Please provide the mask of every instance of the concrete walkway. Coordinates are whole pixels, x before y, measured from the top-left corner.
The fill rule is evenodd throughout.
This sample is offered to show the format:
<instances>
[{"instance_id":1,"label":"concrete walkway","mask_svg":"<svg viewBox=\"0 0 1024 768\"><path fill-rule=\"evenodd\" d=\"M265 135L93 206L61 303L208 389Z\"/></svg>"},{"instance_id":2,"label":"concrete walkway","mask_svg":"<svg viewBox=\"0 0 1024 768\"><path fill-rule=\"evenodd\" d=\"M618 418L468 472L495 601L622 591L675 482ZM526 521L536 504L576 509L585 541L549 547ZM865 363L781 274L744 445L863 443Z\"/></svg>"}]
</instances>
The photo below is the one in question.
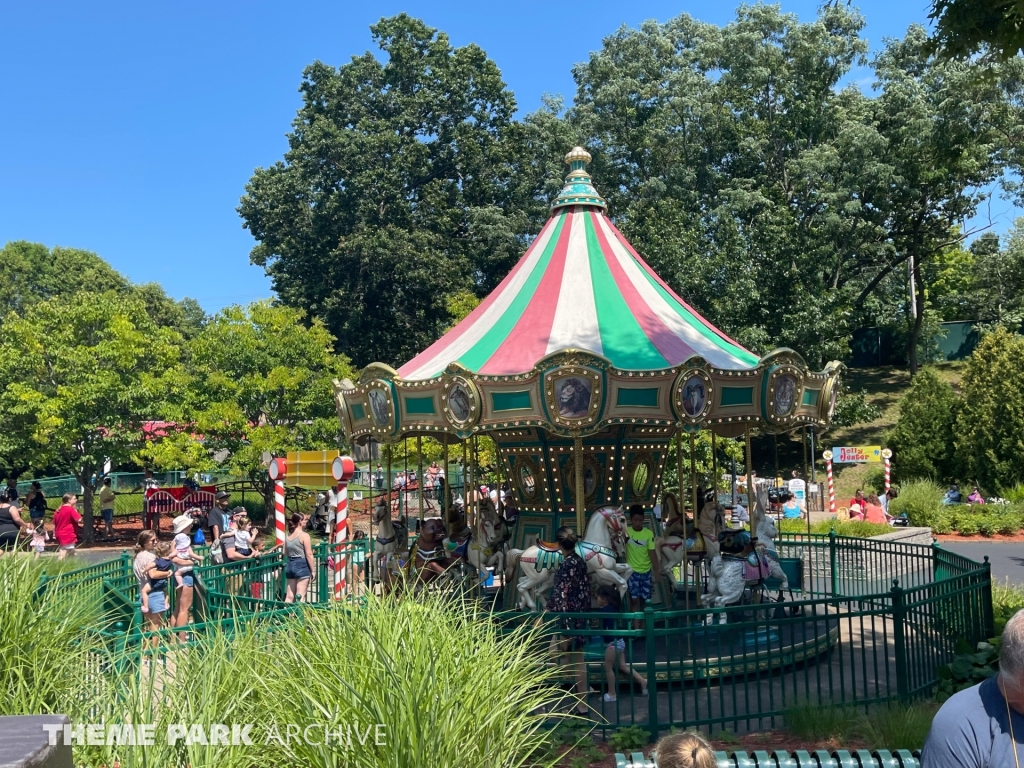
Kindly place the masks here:
<instances>
[{"instance_id":1,"label":"concrete walkway","mask_svg":"<svg viewBox=\"0 0 1024 768\"><path fill-rule=\"evenodd\" d=\"M950 542L944 541L940 543L943 548L979 562L987 555L992 566L993 582L1002 583L1008 580L1011 584L1024 585L1024 544L1009 542Z\"/></svg>"}]
</instances>

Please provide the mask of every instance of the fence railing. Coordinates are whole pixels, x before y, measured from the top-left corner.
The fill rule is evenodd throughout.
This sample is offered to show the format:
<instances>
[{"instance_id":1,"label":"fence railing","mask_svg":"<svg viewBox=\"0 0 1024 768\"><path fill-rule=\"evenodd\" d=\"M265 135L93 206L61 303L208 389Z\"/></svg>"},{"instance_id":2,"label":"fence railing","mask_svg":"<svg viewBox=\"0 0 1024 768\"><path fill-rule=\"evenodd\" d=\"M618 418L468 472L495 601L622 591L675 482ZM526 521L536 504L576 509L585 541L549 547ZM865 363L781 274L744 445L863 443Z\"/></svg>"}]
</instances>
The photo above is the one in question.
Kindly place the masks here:
<instances>
[{"instance_id":1,"label":"fence railing","mask_svg":"<svg viewBox=\"0 0 1024 768\"><path fill-rule=\"evenodd\" d=\"M598 692L587 701L603 731L636 724L655 735L672 727L743 731L775 728L790 707L830 705L860 707L927 694L934 690L937 668L953 661L959 639L976 644L993 634L990 567L933 546L795 533L779 538L780 555L804 562L803 583L790 585L800 598L777 603L755 588L741 604L718 608L645 610L641 612L560 614L511 611L494 613L492 618L508 626L539 621L550 631L537 642L537 655L544 655L575 639L574 653L581 653L590 684ZM301 609L285 603L284 561L279 551L252 561L196 566L195 619L188 632ZM136 586L129 559L124 558L62 575L80 585L98 585L122 643L137 643L141 638ZM305 606L324 606L333 602L333 546L325 541L314 546L315 567L303 600ZM355 603L369 587L364 542L346 543L346 599ZM609 684L605 663L608 644L621 640L626 671ZM564 684L572 684L571 657L562 655Z\"/></svg>"}]
</instances>

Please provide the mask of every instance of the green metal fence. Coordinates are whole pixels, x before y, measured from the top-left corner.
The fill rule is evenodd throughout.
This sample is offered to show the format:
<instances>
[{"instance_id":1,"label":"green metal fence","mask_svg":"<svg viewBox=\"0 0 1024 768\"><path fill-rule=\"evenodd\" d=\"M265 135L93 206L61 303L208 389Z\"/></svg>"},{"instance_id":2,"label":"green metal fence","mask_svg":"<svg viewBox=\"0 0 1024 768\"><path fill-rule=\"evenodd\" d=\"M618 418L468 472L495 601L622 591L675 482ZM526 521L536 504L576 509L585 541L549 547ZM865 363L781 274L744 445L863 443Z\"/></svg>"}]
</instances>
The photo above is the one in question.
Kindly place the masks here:
<instances>
[{"instance_id":1,"label":"green metal fence","mask_svg":"<svg viewBox=\"0 0 1024 768\"><path fill-rule=\"evenodd\" d=\"M930 694L937 680L936 668L953 660L957 641L979 642L993 636L990 568L938 547L817 535L788 535L778 540L780 555L803 563L803 582L791 585L794 599L779 602L756 588L744 603L719 609L667 608L624 613L536 614L518 611L496 612L492 618L508 626L539 620L551 631L538 642L537 655L553 653L569 638L580 638L582 657L563 655L552 662L565 665L564 685L572 685L571 661L582 659L593 692L587 701L601 731L636 724L656 736L672 727L742 732L778 727L787 710L795 706L827 704L859 707ZM222 565L205 564L194 569L197 583L193 632L302 609L284 604L284 562L279 552L253 560ZM125 645L141 640L136 586L129 559L124 558L64 575L75 583L95 583L112 618L108 629ZM303 600L306 606L324 606L333 602L332 545L322 541L315 546L316 567ZM360 572L356 555L362 542L347 542L346 598L356 604L367 589L368 556ZM606 638L623 640L626 671L608 684L605 666ZM634 671L647 680L646 696L639 681L630 679ZM579 625L564 626L563 619L579 619Z\"/></svg>"},{"instance_id":2,"label":"green metal fence","mask_svg":"<svg viewBox=\"0 0 1024 768\"><path fill-rule=\"evenodd\" d=\"M920 752L899 749L894 750L840 750L832 752L821 750L811 752L800 750L789 753L778 749L772 752L758 751L748 755L745 751L714 753L718 768L853 768L920 768ZM654 759L645 758L642 753L633 753L629 756L616 752L616 768L658 768Z\"/></svg>"}]
</instances>

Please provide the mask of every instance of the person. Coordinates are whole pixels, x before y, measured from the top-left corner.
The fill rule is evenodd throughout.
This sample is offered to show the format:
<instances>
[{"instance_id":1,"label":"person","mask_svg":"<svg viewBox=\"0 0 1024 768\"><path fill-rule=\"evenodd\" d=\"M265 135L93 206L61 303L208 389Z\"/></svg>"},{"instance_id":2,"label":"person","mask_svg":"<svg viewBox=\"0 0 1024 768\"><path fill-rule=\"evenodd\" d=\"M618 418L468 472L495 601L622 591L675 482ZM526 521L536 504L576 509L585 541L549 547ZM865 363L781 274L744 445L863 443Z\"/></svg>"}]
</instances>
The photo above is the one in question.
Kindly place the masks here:
<instances>
[{"instance_id":1,"label":"person","mask_svg":"<svg viewBox=\"0 0 1024 768\"><path fill-rule=\"evenodd\" d=\"M237 526L234 533L235 539L235 548L238 554L245 558L254 557L254 544L255 540L258 535L258 528L252 527L250 518L244 515L237 519Z\"/></svg>"},{"instance_id":2,"label":"person","mask_svg":"<svg viewBox=\"0 0 1024 768\"><path fill-rule=\"evenodd\" d=\"M16 549L20 535L23 530L27 533L31 531L32 526L21 518L19 507L11 503L7 495L7 488L2 488L0 492L0 554L8 550Z\"/></svg>"},{"instance_id":3,"label":"person","mask_svg":"<svg viewBox=\"0 0 1024 768\"><path fill-rule=\"evenodd\" d=\"M682 732L666 736L657 742L653 755L659 768L716 768L718 764L713 748L701 735L693 732Z\"/></svg>"},{"instance_id":4,"label":"person","mask_svg":"<svg viewBox=\"0 0 1024 768\"><path fill-rule=\"evenodd\" d=\"M1005 625L999 653L999 672L981 683L956 693L943 704L935 716L925 741L921 757L921 768L1012 768L1024 762L1024 611L1017 611Z\"/></svg>"},{"instance_id":5,"label":"person","mask_svg":"<svg viewBox=\"0 0 1024 768\"><path fill-rule=\"evenodd\" d=\"M662 505L660 501L654 505L652 509L652 516L654 520L654 528L657 536L662 530Z\"/></svg>"},{"instance_id":6,"label":"person","mask_svg":"<svg viewBox=\"0 0 1024 768\"><path fill-rule=\"evenodd\" d=\"M187 627L190 619L190 612L194 597L194 579L193 568L195 563L203 563L203 558L195 553L192 549L188 534L193 524L192 515L184 514L173 519L172 524L175 538L174 543L175 552L172 561L175 567L174 575L176 583L175 592L176 596L173 626L177 628ZM187 640L187 633L181 632L178 638L183 642Z\"/></svg>"},{"instance_id":7,"label":"person","mask_svg":"<svg viewBox=\"0 0 1024 768\"><path fill-rule=\"evenodd\" d=\"M605 644L604 667L607 684L607 690L602 699L608 703L617 701L617 672L621 671L640 685L642 695L647 695L647 680L635 670L628 667L625 660L625 640L620 637L605 635L601 640ZM601 585L597 592L597 604L600 612L617 613L621 611L619 591L610 585ZM602 629L615 630L616 621L612 618L603 618Z\"/></svg>"},{"instance_id":8,"label":"person","mask_svg":"<svg viewBox=\"0 0 1024 768\"><path fill-rule=\"evenodd\" d=\"M888 524L889 519L884 510L877 495L873 493L866 497L863 509L864 521L870 523L884 525Z\"/></svg>"},{"instance_id":9,"label":"person","mask_svg":"<svg viewBox=\"0 0 1024 768\"><path fill-rule=\"evenodd\" d=\"M958 504L962 503L962 495L957 485L956 484L952 484L944 497L942 503L945 504Z\"/></svg>"},{"instance_id":10,"label":"person","mask_svg":"<svg viewBox=\"0 0 1024 768\"><path fill-rule=\"evenodd\" d=\"M146 623L146 630L155 633L162 627L165 613L168 609L166 590L173 566L170 559L173 549L171 542L157 542L154 534L152 549L153 560L145 574L145 582L140 593L143 613ZM159 635L154 634L148 639L152 647L157 647L161 641Z\"/></svg>"},{"instance_id":11,"label":"person","mask_svg":"<svg viewBox=\"0 0 1024 768\"><path fill-rule=\"evenodd\" d=\"M31 547L34 553L34 558L38 559L45 550L46 543L49 539L49 534L46 530L43 522L40 522L33 530L32 534Z\"/></svg>"},{"instance_id":12,"label":"person","mask_svg":"<svg viewBox=\"0 0 1024 768\"><path fill-rule=\"evenodd\" d=\"M100 507L102 519L105 527L104 538L109 539L113 537L113 516L114 512L116 495L112 488L112 480L109 476L104 478L99 494Z\"/></svg>"},{"instance_id":13,"label":"person","mask_svg":"<svg viewBox=\"0 0 1024 768\"><path fill-rule=\"evenodd\" d=\"M13 478L8 478L7 483L7 497L9 502L15 506L19 506L18 503L20 496L17 486L17 481Z\"/></svg>"},{"instance_id":14,"label":"person","mask_svg":"<svg viewBox=\"0 0 1024 768\"><path fill-rule=\"evenodd\" d=\"M224 490L216 492L214 506L208 514L208 521L211 537L211 552L216 553L222 535L229 528L229 516L228 509L230 501L230 494ZM211 558L214 563L224 563L223 549L219 548L221 555L211 554Z\"/></svg>"},{"instance_id":15,"label":"person","mask_svg":"<svg viewBox=\"0 0 1024 768\"><path fill-rule=\"evenodd\" d=\"M294 512L288 522L288 531L285 541L285 555L287 559L285 568L286 584L286 591L285 602L290 603L303 600L315 565L309 535L302 529L306 517L300 513Z\"/></svg>"},{"instance_id":16,"label":"person","mask_svg":"<svg viewBox=\"0 0 1024 768\"><path fill-rule=\"evenodd\" d=\"M974 486L971 493L968 498L968 504L984 505L985 501L978 487Z\"/></svg>"},{"instance_id":17,"label":"person","mask_svg":"<svg viewBox=\"0 0 1024 768\"><path fill-rule=\"evenodd\" d=\"M33 481L26 499L29 511L29 515L34 526L40 523L44 520L47 509L47 505L45 495L42 490L41 485L38 481Z\"/></svg>"},{"instance_id":18,"label":"person","mask_svg":"<svg viewBox=\"0 0 1024 768\"><path fill-rule=\"evenodd\" d=\"M847 507L852 510L853 506L856 505L863 509L865 502L865 496L862 489L857 489L853 498L848 502Z\"/></svg>"},{"instance_id":19,"label":"person","mask_svg":"<svg viewBox=\"0 0 1024 768\"><path fill-rule=\"evenodd\" d=\"M141 593L141 610L144 615L151 612L160 613L167 609L166 596L166 591L170 574L173 569L173 562L171 557L174 550L171 542L163 541L158 541L154 547L155 562L147 575L147 581L143 586ZM154 573L161 574L167 573L167 575L153 575Z\"/></svg>"},{"instance_id":20,"label":"person","mask_svg":"<svg viewBox=\"0 0 1024 768\"><path fill-rule=\"evenodd\" d=\"M738 500L732 509L732 520L743 523L749 523L750 519L748 510Z\"/></svg>"},{"instance_id":21,"label":"person","mask_svg":"<svg viewBox=\"0 0 1024 768\"><path fill-rule=\"evenodd\" d=\"M567 613L584 612L590 609L590 588L587 564L577 551L578 537L571 528L564 526L557 530L555 538L563 558L554 575L552 590L546 607L548 611ZM562 643L562 649L568 656L570 668L574 668L576 689L583 702L589 688L582 653L586 638L580 633L565 637ZM581 630L588 624L584 618L562 619L562 627L566 630ZM590 711L582 702L576 709L577 714L586 715Z\"/></svg>"},{"instance_id":22,"label":"person","mask_svg":"<svg viewBox=\"0 0 1024 768\"><path fill-rule=\"evenodd\" d=\"M642 611L646 600L651 599L653 588L653 573L659 573L654 532L644 527L645 517L643 507L637 503L629 506L630 527L627 531L626 549L627 563L633 572L628 581L628 589L631 600L631 610Z\"/></svg>"},{"instance_id":23,"label":"person","mask_svg":"<svg viewBox=\"0 0 1024 768\"><path fill-rule=\"evenodd\" d=\"M890 502L898 497L898 493L895 488L890 488L881 498L886 515L891 518L894 516L889 512Z\"/></svg>"},{"instance_id":24,"label":"person","mask_svg":"<svg viewBox=\"0 0 1024 768\"><path fill-rule=\"evenodd\" d=\"M378 462L376 469L376 473L374 476L374 482L376 490L383 490L384 486L384 471L382 465Z\"/></svg>"},{"instance_id":25,"label":"person","mask_svg":"<svg viewBox=\"0 0 1024 768\"><path fill-rule=\"evenodd\" d=\"M58 553L58 560L63 560L66 556L74 556L82 518L76 507L77 501L77 494L67 493L62 496L62 505L55 511L53 520L54 536L59 548Z\"/></svg>"},{"instance_id":26,"label":"person","mask_svg":"<svg viewBox=\"0 0 1024 768\"><path fill-rule=\"evenodd\" d=\"M799 502L792 494L782 505L782 513L784 519L801 519L804 514L803 510Z\"/></svg>"},{"instance_id":27,"label":"person","mask_svg":"<svg viewBox=\"0 0 1024 768\"><path fill-rule=\"evenodd\" d=\"M145 470L143 479L139 486L135 490L143 489L143 504L144 528L149 529L153 524L153 519L154 515L150 513L149 502L149 492L159 489L160 485L154 478L152 470Z\"/></svg>"}]
</instances>

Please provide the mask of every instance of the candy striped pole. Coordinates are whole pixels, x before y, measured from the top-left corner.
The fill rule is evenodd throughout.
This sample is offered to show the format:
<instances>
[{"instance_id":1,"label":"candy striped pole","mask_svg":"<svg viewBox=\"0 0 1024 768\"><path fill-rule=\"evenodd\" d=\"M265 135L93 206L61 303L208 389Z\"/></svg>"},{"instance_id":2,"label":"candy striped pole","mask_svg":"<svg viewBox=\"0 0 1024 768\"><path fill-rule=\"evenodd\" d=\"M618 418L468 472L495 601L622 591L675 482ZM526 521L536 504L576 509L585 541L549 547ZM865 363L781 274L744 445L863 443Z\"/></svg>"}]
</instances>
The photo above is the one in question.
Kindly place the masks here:
<instances>
[{"instance_id":1,"label":"candy striped pole","mask_svg":"<svg viewBox=\"0 0 1024 768\"><path fill-rule=\"evenodd\" d=\"M882 449L882 455L884 462L884 481L885 491L888 492L891 486L891 462L892 452L889 448Z\"/></svg>"},{"instance_id":2,"label":"candy striped pole","mask_svg":"<svg viewBox=\"0 0 1024 768\"><path fill-rule=\"evenodd\" d=\"M287 472L287 465L284 459L278 458L271 461L268 471L270 477L274 482L275 523L276 539L277 546L283 550L285 544L286 534L285 509L285 489L284 482Z\"/></svg>"},{"instance_id":3,"label":"candy striped pole","mask_svg":"<svg viewBox=\"0 0 1024 768\"><path fill-rule=\"evenodd\" d=\"M830 514L836 515L836 508L832 461L833 455L832 451L826 450L823 454L826 464L827 479L829 499L829 506Z\"/></svg>"},{"instance_id":4,"label":"candy striped pole","mask_svg":"<svg viewBox=\"0 0 1024 768\"><path fill-rule=\"evenodd\" d=\"M348 482L355 476L355 462L350 456L338 456L332 464L332 475L338 481L337 490L334 529L334 543L335 547L334 568L334 597L337 602L341 600L346 587L346 561L345 544L348 533L348 505L347 488Z\"/></svg>"}]
</instances>

